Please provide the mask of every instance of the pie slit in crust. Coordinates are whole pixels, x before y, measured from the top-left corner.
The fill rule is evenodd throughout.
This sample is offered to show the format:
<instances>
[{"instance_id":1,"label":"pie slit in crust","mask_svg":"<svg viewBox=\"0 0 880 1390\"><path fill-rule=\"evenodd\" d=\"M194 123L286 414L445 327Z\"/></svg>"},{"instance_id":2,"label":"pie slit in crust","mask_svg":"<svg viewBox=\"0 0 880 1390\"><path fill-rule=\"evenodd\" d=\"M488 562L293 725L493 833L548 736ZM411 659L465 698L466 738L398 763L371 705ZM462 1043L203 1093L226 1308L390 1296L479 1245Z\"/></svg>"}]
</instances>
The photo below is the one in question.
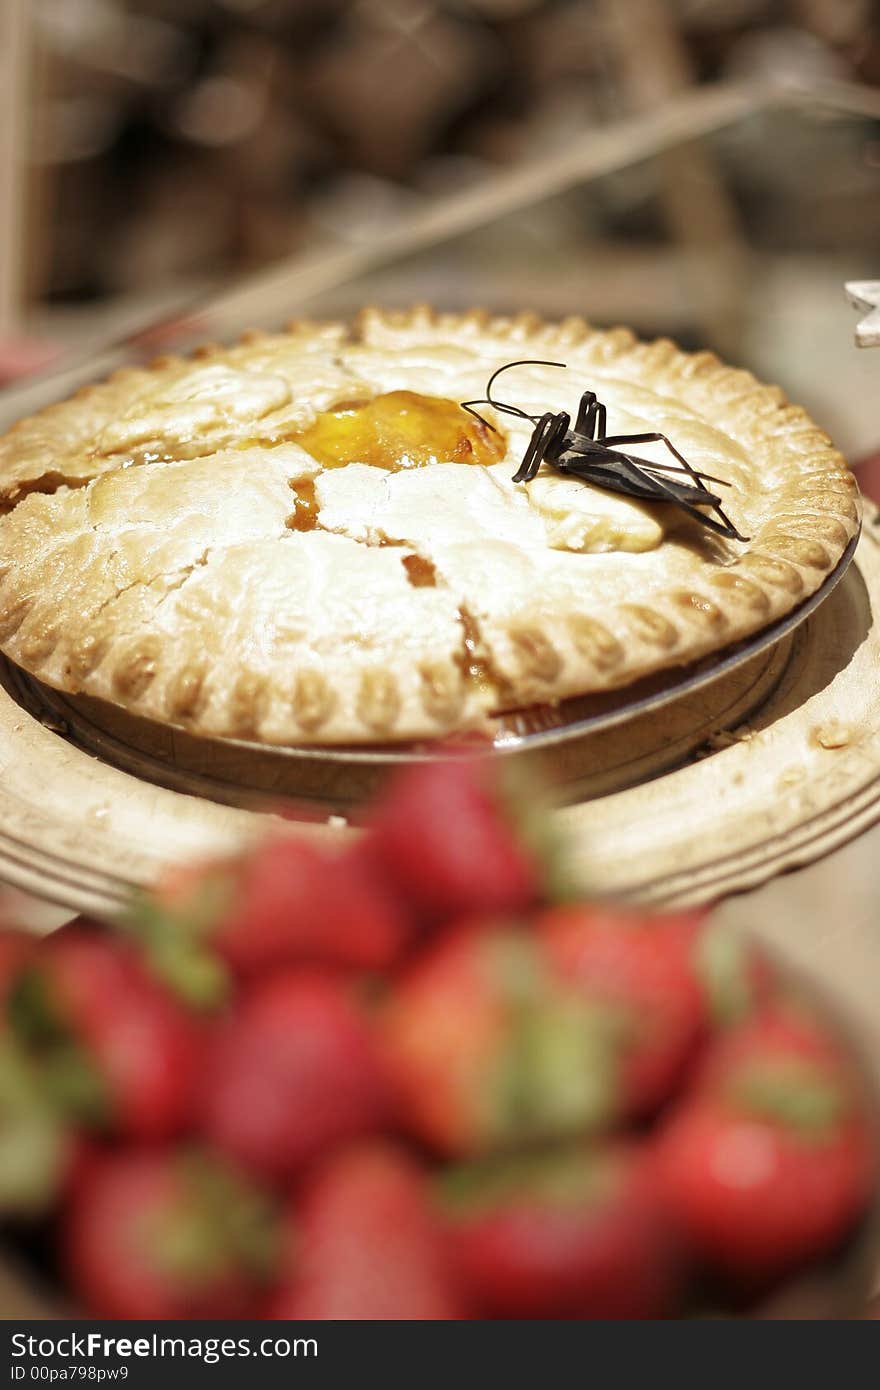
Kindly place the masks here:
<instances>
[{"instance_id":1,"label":"pie slit in crust","mask_svg":"<svg viewBox=\"0 0 880 1390\"><path fill-rule=\"evenodd\" d=\"M595 331L583 322L439 314L420 308L400 314L365 310L355 326L298 322L283 334L250 333L239 343L124 371L15 426L0 442L0 647L14 662L53 687L107 699L137 714L209 735L281 744L375 743L437 736L477 727L493 712L619 687L653 671L687 663L745 637L790 611L820 585L859 528L856 481L826 435L780 392L705 352L687 355L666 339L640 343L627 330ZM670 506L649 506L562 476L546 466L524 487L512 483L532 425L487 411L496 434L460 411L457 402L482 397L490 372L516 358L563 360L569 369L522 365L505 376L504 397L530 413L573 409L588 386L608 406L608 434L663 431L696 469L729 480L723 504L748 544L713 536ZM639 445L638 454L668 462L661 445Z\"/></svg>"}]
</instances>

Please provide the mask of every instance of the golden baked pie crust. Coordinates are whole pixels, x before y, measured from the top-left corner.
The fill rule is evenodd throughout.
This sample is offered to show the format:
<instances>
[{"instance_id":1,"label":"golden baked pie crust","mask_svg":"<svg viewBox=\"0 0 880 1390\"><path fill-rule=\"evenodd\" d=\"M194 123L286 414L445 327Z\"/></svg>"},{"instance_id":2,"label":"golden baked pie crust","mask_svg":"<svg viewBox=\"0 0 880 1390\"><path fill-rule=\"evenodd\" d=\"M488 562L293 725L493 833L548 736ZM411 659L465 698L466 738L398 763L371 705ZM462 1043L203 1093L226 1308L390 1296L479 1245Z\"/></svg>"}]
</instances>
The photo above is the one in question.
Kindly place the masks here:
<instances>
[{"instance_id":1,"label":"golden baked pie crust","mask_svg":"<svg viewBox=\"0 0 880 1390\"><path fill-rule=\"evenodd\" d=\"M190 359L164 356L145 369L126 369L17 425L0 442L0 492L9 510L0 521L0 649L51 686L108 699L135 713L217 737L245 737L269 743L370 743L441 735L477 725L490 712L624 685L652 671L692 661L747 636L790 611L822 583L859 527L860 509L855 479L825 433L780 392L705 352L687 354L665 339L641 343L627 330L596 331L578 318L547 325L533 315L438 314L421 307L401 313L365 309L355 325L294 323L284 335L249 333L233 348L204 347ZM495 364L517 358L553 358L568 363L564 392L572 405L586 386L658 401L688 428L728 439L749 542L668 541L650 556L519 558L504 538L425 547L405 537L379 547L349 532L299 534L288 527L296 480L312 485L320 469L289 440L362 378L376 391L375 363L385 362L379 389L388 390L410 361L430 380L433 354L438 363L463 362L478 386ZM437 581L412 583L413 563L435 567Z\"/></svg>"}]
</instances>

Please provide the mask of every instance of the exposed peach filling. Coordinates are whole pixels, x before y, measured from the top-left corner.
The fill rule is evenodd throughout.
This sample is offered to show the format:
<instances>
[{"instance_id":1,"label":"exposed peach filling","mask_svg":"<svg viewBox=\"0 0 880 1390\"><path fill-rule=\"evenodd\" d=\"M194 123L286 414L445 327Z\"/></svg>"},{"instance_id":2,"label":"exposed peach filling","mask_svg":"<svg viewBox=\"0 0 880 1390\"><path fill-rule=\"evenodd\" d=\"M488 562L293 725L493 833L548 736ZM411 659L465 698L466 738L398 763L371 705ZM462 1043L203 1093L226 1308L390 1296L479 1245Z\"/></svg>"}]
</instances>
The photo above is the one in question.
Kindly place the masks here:
<instances>
[{"instance_id":1,"label":"exposed peach filling","mask_svg":"<svg viewBox=\"0 0 880 1390\"><path fill-rule=\"evenodd\" d=\"M501 436L489 430L450 399L426 396L407 390L396 390L368 400L357 399L339 402L333 408L321 413L310 427L296 436L296 442L327 469L358 462L395 471L446 461L487 466L503 459L506 446Z\"/></svg>"},{"instance_id":2,"label":"exposed peach filling","mask_svg":"<svg viewBox=\"0 0 880 1390\"><path fill-rule=\"evenodd\" d=\"M295 509L288 519L287 525L291 529L299 531L308 531L314 529L317 521L318 507L314 482L309 479L290 484L294 495Z\"/></svg>"},{"instance_id":3,"label":"exposed peach filling","mask_svg":"<svg viewBox=\"0 0 880 1390\"><path fill-rule=\"evenodd\" d=\"M403 563L409 583L414 587L434 587L437 582L437 575L433 563L426 557L416 554L410 554L404 558Z\"/></svg>"}]
</instances>

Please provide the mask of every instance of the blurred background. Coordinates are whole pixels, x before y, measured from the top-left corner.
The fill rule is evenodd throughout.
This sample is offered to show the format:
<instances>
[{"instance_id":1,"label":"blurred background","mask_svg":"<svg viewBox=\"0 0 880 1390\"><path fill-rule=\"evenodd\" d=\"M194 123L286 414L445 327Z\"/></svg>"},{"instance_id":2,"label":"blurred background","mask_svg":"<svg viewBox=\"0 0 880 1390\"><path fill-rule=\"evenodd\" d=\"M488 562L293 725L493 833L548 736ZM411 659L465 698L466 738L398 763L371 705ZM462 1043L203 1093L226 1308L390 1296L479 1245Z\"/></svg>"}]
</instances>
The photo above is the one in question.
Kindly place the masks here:
<instances>
[{"instance_id":1,"label":"blurred background","mask_svg":"<svg viewBox=\"0 0 880 1390\"><path fill-rule=\"evenodd\" d=\"M843 281L880 275L880 24L869 0L54 0L3 0L0 148L0 372L39 364L48 350L100 344L207 306L233 283L286 261L299 270L289 289L241 299L234 314L196 319L213 336L299 310L347 312L365 299L536 309L548 315L583 314L599 323L625 321L644 334L669 333L688 346L708 345L778 381L816 412L854 459L875 451L880 431L870 400L878 365L852 348L854 312L843 297ZM731 96L714 116L699 105L714 93ZM653 150L671 113L678 134ZM166 323L149 341L186 339Z\"/></svg>"}]
</instances>

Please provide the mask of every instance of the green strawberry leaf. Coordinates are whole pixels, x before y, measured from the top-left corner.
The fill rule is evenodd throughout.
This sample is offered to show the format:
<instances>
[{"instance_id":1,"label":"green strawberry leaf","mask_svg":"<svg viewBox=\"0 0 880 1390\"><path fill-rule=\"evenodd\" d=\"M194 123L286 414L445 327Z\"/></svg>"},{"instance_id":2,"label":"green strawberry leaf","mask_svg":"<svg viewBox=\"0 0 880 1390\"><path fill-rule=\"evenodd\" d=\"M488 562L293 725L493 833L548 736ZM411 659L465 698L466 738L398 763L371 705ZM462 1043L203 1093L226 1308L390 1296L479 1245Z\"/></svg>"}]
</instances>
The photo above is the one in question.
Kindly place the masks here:
<instances>
[{"instance_id":1,"label":"green strawberry leaf","mask_svg":"<svg viewBox=\"0 0 880 1390\"><path fill-rule=\"evenodd\" d=\"M222 1006L230 996L231 984L228 969L210 947L208 915L180 913L166 909L147 894L139 894L134 898L128 911L116 923L138 942L148 968L184 1002L198 1009L213 1010Z\"/></svg>"},{"instance_id":2,"label":"green strawberry leaf","mask_svg":"<svg viewBox=\"0 0 880 1390\"><path fill-rule=\"evenodd\" d=\"M149 1232L151 1256L179 1283L197 1285L241 1268L268 1282L277 1258L277 1225L275 1207L263 1192L213 1154L195 1149L184 1152L179 1158L180 1190L178 1198Z\"/></svg>"},{"instance_id":3,"label":"green strawberry leaf","mask_svg":"<svg viewBox=\"0 0 880 1390\"><path fill-rule=\"evenodd\" d=\"M63 1176L69 1153L68 1133L65 1126L43 1094L32 1064L9 1036L0 1037L0 1215L32 1218L43 1214L52 1204Z\"/></svg>"},{"instance_id":4,"label":"green strawberry leaf","mask_svg":"<svg viewBox=\"0 0 880 1390\"><path fill-rule=\"evenodd\" d=\"M756 1063L732 1082L729 1095L735 1104L753 1115L777 1122L806 1139L821 1140L830 1137L850 1108L850 1099L839 1081L809 1062L798 1058L783 1058Z\"/></svg>"},{"instance_id":5,"label":"green strawberry leaf","mask_svg":"<svg viewBox=\"0 0 880 1390\"><path fill-rule=\"evenodd\" d=\"M614 1191L616 1180L614 1163L609 1157L579 1145L486 1159L458 1165L445 1171L437 1181L436 1190L439 1201L450 1217L477 1215L517 1201L526 1201L554 1207L582 1208L599 1204Z\"/></svg>"},{"instance_id":6,"label":"green strawberry leaf","mask_svg":"<svg viewBox=\"0 0 880 1390\"><path fill-rule=\"evenodd\" d=\"M533 769L525 769L506 759L500 766L494 791L495 802L520 845L527 853L537 868L542 899L551 902L572 901L582 897L582 886L577 883L573 871L570 847L561 829L558 818L552 815L553 803L549 788L535 774Z\"/></svg>"},{"instance_id":7,"label":"green strawberry leaf","mask_svg":"<svg viewBox=\"0 0 880 1390\"><path fill-rule=\"evenodd\" d=\"M697 974L708 996L711 1014L715 1022L724 1026L729 1026L742 1020L751 1012L754 1004L754 988L750 968L751 945L742 934L724 925L713 923L699 934L695 948L694 963Z\"/></svg>"},{"instance_id":8,"label":"green strawberry leaf","mask_svg":"<svg viewBox=\"0 0 880 1390\"><path fill-rule=\"evenodd\" d=\"M99 1072L73 1033L65 1026L53 1005L38 967L31 967L24 970L8 1000L8 1017L13 1036L18 1042L31 1067L34 1084L51 1109L93 1128L104 1128L109 1121L111 1110L110 1098Z\"/></svg>"},{"instance_id":9,"label":"green strawberry leaf","mask_svg":"<svg viewBox=\"0 0 880 1390\"><path fill-rule=\"evenodd\" d=\"M483 1082L484 1121L488 1140L492 1145L593 1133L605 1126L613 1116L617 1095L618 1020L609 1012L569 992L547 974L534 938L527 932L513 930L488 942L487 966L508 1014L494 1072Z\"/></svg>"}]
</instances>

